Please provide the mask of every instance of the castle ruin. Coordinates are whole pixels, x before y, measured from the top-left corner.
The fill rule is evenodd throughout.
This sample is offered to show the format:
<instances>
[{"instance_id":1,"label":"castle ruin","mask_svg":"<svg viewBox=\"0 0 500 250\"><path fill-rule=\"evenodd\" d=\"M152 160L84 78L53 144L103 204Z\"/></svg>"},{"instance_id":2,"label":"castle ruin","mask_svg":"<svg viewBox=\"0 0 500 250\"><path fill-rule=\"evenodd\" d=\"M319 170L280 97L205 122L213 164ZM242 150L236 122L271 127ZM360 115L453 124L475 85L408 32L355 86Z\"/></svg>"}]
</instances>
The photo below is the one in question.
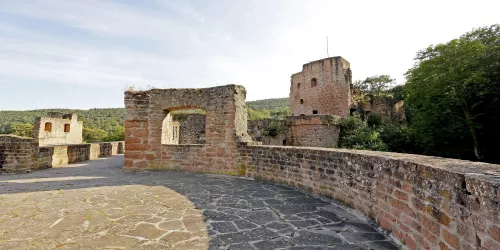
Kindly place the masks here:
<instances>
[{"instance_id":1,"label":"castle ruin","mask_svg":"<svg viewBox=\"0 0 500 250\"><path fill-rule=\"evenodd\" d=\"M83 140L82 134L83 128L83 122L78 120L77 114L65 114L54 112L50 112L46 117L40 117L36 118L34 128L34 139L37 140L40 146L64 144L81 144Z\"/></svg>"},{"instance_id":2,"label":"castle ruin","mask_svg":"<svg viewBox=\"0 0 500 250\"><path fill-rule=\"evenodd\" d=\"M83 127L83 122L77 120L77 114L64 114L56 112L50 112L47 116L36 118L33 133L33 138L10 135L0 135L0 173L5 172L9 173L28 172L48 168L62 166L66 165L70 163L79 162L123 153L124 147L123 142L83 143L82 135Z\"/></svg>"}]
</instances>

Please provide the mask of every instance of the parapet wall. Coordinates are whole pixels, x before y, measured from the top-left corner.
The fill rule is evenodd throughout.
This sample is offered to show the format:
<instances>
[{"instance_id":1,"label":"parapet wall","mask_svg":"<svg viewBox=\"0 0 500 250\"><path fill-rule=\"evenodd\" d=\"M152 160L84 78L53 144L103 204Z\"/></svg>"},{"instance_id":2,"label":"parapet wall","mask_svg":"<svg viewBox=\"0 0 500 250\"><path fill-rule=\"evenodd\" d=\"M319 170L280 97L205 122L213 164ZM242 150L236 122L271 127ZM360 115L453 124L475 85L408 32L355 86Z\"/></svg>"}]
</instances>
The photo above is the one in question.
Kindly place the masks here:
<instances>
[{"instance_id":1,"label":"parapet wall","mask_svg":"<svg viewBox=\"0 0 500 250\"><path fill-rule=\"evenodd\" d=\"M54 167L63 166L72 163L95 159L124 153L124 142L109 142L85 144L58 145L50 146L39 146L35 139L22 137L0 135L0 173L4 172L9 173L20 173L27 172Z\"/></svg>"},{"instance_id":2,"label":"parapet wall","mask_svg":"<svg viewBox=\"0 0 500 250\"><path fill-rule=\"evenodd\" d=\"M382 152L292 147L264 146L249 146L240 146L240 172L247 176L297 188L316 194L340 200L373 219L408 249L500 249L500 166L489 164L425 156Z\"/></svg>"},{"instance_id":3,"label":"parapet wall","mask_svg":"<svg viewBox=\"0 0 500 250\"><path fill-rule=\"evenodd\" d=\"M79 144L65 145L57 145L40 147L38 151L38 164L43 168L47 168L63 166L72 163L96 159L113 155L122 154L124 153L124 142L104 142L100 143Z\"/></svg>"},{"instance_id":4,"label":"parapet wall","mask_svg":"<svg viewBox=\"0 0 500 250\"><path fill-rule=\"evenodd\" d=\"M31 138L15 136L11 135L0 135L0 173L3 172L11 173L18 172L27 172L38 169L37 158L38 144L35 140Z\"/></svg>"}]
</instances>

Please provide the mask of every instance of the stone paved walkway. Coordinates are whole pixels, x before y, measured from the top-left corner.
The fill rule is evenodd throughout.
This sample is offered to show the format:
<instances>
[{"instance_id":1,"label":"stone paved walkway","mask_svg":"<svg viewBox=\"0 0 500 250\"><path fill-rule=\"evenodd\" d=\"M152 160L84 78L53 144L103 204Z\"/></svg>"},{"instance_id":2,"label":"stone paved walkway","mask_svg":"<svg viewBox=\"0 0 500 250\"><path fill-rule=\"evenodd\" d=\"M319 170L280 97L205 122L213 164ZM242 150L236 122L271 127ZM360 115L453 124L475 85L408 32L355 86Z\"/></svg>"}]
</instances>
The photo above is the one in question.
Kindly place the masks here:
<instances>
[{"instance_id":1,"label":"stone paved walkway","mask_svg":"<svg viewBox=\"0 0 500 250\"><path fill-rule=\"evenodd\" d=\"M155 172L135 173L122 171L123 156L109 158L21 175L0 175L0 249L398 249L386 237L364 221L335 204L307 196L299 192L277 186L240 178L208 174L177 172Z\"/></svg>"}]
</instances>

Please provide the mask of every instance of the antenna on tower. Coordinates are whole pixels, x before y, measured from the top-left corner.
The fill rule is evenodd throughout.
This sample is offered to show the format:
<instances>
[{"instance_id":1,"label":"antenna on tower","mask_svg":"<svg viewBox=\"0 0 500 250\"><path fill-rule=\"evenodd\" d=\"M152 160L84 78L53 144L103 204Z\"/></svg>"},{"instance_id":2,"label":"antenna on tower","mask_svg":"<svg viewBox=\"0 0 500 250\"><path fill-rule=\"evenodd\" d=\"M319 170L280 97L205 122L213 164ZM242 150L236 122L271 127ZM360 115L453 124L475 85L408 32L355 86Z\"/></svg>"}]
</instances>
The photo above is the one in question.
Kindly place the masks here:
<instances>
[{"instance_id":1,"label":"antenna on tower","mask_svg":"<svg viewBox=\"0 0 500 250\"><path fill-rule=\"evenodd\" d=\"M326 37L326 46L327 54L327 58L329 58L328 44L328 37Z\"/></svg>"}]
</instances>

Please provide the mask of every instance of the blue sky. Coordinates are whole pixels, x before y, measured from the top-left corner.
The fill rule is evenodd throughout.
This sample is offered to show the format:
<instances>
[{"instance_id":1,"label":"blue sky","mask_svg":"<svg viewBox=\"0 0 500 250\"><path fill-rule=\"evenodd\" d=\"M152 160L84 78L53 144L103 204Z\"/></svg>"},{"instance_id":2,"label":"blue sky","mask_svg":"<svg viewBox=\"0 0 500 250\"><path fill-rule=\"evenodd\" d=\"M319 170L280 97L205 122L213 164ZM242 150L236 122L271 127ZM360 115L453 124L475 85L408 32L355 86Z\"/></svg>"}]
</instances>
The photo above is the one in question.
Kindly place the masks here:
<instances>
[{"instance_id":1,"label":"blue sky","mask_svg":"<svg viewBox=\"0 0 500 250\"><path fill-rule=\"evenodd\" d=\"M329 56L342 56L350 61L354 80L378 74L389 74L402 84L404 73L412 66L416 52L430 45L448 41L474 28L500 23L500 1L438 1L432 0L409 1L261 0L216 0L212 1L160 0L0 0L0 110L18 110L48 108L99 108L123 106L123 91L133 85L134 89L161 88L197 88L239 83L247 88L247 100L288 96L290 75L299 71L304 63L326 57L325 37L329 37Z\"/></svg>"}]
</instances>

